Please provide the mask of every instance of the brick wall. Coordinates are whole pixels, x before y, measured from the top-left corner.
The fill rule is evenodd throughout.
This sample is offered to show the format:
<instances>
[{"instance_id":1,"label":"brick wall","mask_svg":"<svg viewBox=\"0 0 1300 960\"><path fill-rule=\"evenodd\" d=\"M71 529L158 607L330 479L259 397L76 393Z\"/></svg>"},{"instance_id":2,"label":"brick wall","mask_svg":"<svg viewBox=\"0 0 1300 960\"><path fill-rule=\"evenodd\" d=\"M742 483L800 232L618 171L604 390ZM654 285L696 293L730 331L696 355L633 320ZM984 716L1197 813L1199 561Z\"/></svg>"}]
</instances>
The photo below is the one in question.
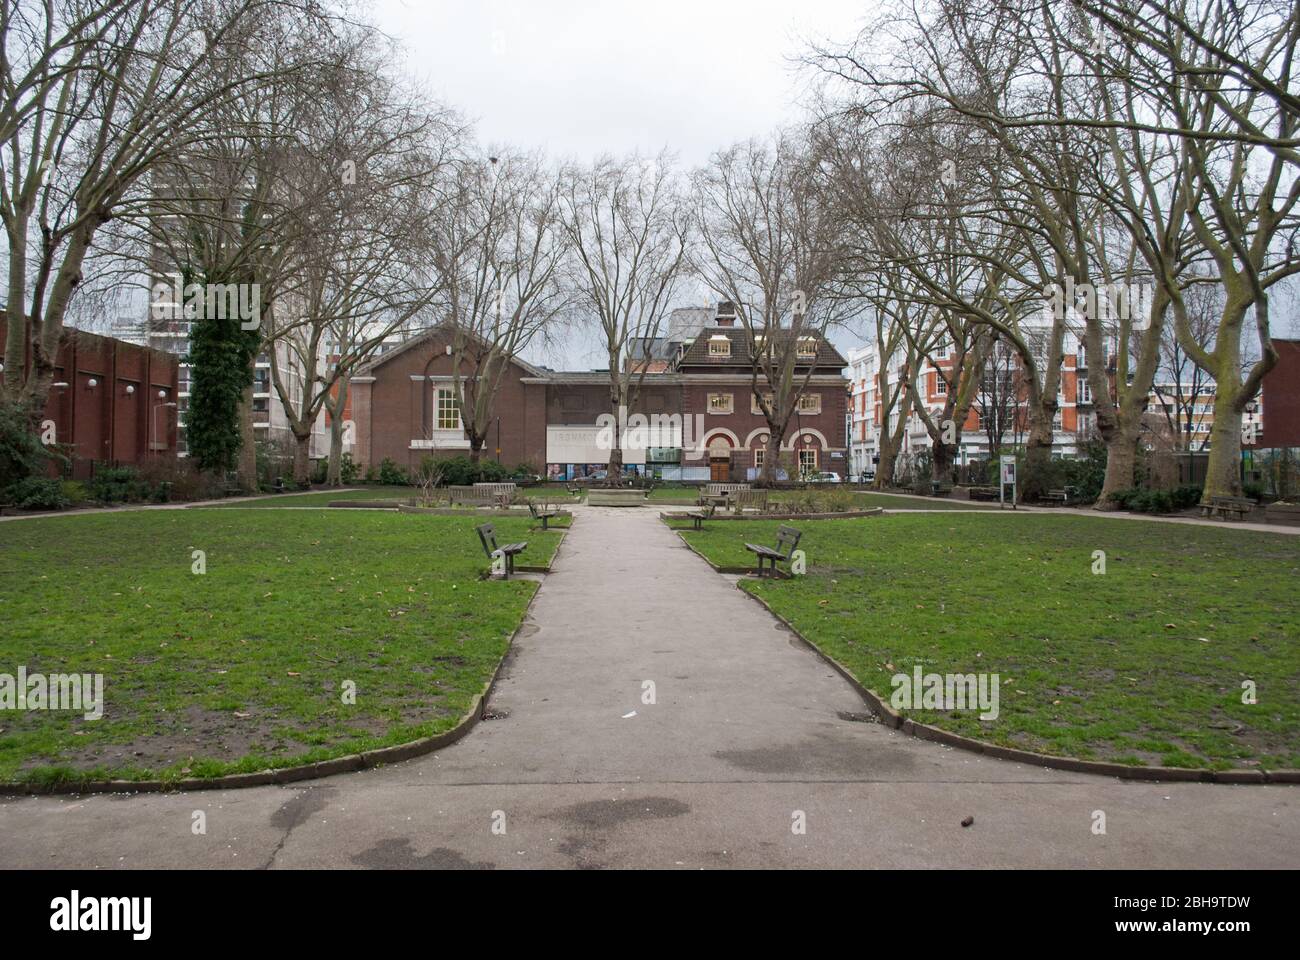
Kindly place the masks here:
<instances>
[{"instance_id":1,"label":"brick wall","mask_svg":"<svg viewBox=\"0 0 1300 960\"><path fill-rule=\"evenodd\" d=\"M94 461L138 465L152 455L176 457L177 409L163 404L176 402L179 358L170 353L68 328L61 339L56 358L54 382L68 385L50 389L43 418L54 423L56 441L72 454L72 477L83 480L91 475ZM7 339L7 325L0 313L0 355Z\"/></svg>"}]
</instances>

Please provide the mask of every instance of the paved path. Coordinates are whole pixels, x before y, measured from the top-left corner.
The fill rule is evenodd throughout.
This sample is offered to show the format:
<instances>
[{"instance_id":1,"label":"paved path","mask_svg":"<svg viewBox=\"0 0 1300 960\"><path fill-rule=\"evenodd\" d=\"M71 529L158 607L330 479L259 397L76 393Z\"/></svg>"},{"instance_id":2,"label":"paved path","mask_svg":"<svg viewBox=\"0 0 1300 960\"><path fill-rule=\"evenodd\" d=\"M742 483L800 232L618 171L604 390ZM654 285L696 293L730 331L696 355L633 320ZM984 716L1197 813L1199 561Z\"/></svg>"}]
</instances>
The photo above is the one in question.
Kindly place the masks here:
<instances>
[{"instance_id":1,"label":"paved path","mask_svg":"<svg viewBox=\"0 0 1300 960\"><path fill-rule=\"evenodd\" d=\"M0 800L0 867L758 867L1089 867L1294 867L1300 860L1300 787L1128 783L978 757L839 716L863 710L851 688L735 587L688 551L651 510L577 507L577 520L537 598L490 706L506 716L483 723L452 748L410 763L288 787L169 795L14 798ZM1106 812L1106 836L1090 832L1096 810ZM206 813L206 835L192 833L193 813ZM657 703L642 703L643 682L654 681ZM796 810L806 815L806 834L791 831Z\"/></svg>"}]
</instances>

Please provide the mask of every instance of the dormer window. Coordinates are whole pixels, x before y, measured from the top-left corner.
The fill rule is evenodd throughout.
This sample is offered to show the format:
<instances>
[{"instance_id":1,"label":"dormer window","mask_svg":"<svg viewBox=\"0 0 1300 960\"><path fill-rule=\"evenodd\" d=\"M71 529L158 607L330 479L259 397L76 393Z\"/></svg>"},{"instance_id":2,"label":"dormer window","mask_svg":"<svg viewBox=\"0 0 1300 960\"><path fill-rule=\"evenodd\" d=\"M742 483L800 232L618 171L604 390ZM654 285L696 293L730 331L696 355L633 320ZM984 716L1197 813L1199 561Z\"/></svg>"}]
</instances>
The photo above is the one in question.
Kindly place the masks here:
<instances>
[{"instance_id":1,"label":"dormer window","mask_svg":"<svg viewBox=\"0 0 1300 960\"><path fill-rule=\"evenodd\" d=\"M797 343L797 357L803 359L815 358L817 354L817 339L810 337L801 337Z\"/></svg>"},{"instance_id":2,"label":"dormer window","mask_svg":"<svg viewBox=\"0 0 1300 960\"><path fill-rule=\"evenodd\" d=\"M709 357L730 357L731 353L731 344L728 337L722 335L715 335L709 339L708 349Z\"/></svg>"}]
</instances>

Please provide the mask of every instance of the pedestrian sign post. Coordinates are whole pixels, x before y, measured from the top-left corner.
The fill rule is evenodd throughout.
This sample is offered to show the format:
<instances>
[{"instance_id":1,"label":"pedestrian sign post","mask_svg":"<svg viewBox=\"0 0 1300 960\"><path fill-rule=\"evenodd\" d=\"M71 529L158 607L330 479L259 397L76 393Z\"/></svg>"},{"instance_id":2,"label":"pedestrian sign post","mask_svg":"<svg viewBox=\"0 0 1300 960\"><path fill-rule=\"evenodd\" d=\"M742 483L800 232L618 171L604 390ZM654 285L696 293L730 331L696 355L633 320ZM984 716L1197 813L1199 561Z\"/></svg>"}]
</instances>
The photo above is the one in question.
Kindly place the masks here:
<instances>
[{"instance_id":1,"label":"pedestrian sign post","mask_svg":"<svg viewBox=\"0 0 1300 960\"><path fill-rule=\"evenodd\" d=\"M1016 468L1016 459L1014 455L1005 455L1000 458L1000 506L1005 507L1007 500L1007 490L1009 486L1011 492L1010 501L1012 508L1016 508L1017 485Z\"/></svg>"}]
</instances>

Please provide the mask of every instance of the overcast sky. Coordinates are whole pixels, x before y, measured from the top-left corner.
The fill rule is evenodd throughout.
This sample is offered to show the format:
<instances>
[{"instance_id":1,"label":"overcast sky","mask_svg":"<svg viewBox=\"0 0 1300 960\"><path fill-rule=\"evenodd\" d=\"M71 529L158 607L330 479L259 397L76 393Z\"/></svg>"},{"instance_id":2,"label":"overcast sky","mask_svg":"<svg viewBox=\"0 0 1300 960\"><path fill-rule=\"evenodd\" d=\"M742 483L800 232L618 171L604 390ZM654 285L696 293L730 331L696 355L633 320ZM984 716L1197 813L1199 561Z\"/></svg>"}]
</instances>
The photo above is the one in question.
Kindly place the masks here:
<instances>
[{"instance_id":1,"label":"overcast sky","mask_svg":"<svg viewBox=\"0 0 1300 960\"><path fill-rule=\"evenodd\" d=\"M653 0L373 0L376 24L407 47L406 69L434 95L475 122L480 142L544 148L553 158L589 160L602 153L656 153L667 147L688 168L703 164L715 150L797 119L808 79L790 62L813 40L849 41L872 6L869 0ZM606 360L591 336L566 337L563 346L535 360L579 368L605 365ZM703 300L703 292L691 284L683 288L684 299Z\"/></svg>"},{"instance_id":2,"label":"overcast sky","mask_svg":"<svg viewBox=\"0 0 1300 960\"><path fill-rule=\"evenodd\" d=\"M544 147L552 155L590 159L601 152L656 151L669 146L689 167L704 162L713 149L765 132L796 116L801 83L787 59L803 51L805 38L849 40L872 5L870 0L603 0L374 0L378 25L410 50L408 68L442 98L477 120L481 141Z\"/></svg>"}]
</instances>

